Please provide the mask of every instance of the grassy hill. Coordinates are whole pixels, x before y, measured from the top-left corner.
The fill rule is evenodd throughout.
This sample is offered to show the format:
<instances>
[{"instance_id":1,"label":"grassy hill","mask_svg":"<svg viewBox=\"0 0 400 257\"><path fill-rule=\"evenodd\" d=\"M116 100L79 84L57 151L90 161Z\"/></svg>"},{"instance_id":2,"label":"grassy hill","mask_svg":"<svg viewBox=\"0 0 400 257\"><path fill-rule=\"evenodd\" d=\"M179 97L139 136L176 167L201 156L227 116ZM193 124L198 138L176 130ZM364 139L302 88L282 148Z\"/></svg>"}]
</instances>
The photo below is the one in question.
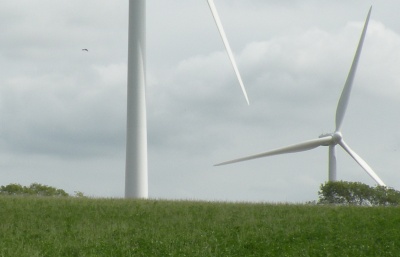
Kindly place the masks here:
<instances>
[{"instance_id":1,"label":"grassy hill","mask_svg":"<svg viewBox=\"0 0 400 257\"><path fill-rule=\"evenodd\" d=\"M400 208L390 207L349 207L259 204L237 203L221 203L177 201L67 198L26 197L2 197L0 199L0 256L30 256L166 256L353 256L400 256Z\"/></svg>"}]
</instances>

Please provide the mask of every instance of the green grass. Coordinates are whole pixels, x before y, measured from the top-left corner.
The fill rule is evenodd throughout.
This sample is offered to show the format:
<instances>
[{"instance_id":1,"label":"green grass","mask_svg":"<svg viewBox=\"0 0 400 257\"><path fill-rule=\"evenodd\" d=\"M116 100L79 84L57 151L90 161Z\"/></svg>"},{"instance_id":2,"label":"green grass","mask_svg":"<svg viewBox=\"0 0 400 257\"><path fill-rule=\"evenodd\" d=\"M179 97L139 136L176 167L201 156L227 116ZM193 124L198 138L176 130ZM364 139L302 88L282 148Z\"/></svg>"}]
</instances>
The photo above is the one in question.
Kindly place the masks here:
<instances>
[{"instance_id":1,"label":"green grass","mask_svg":"<svg viewBox=\"0 0 400 257\"><path fill-rule=\"evenodd\" d=\"M184 256L400 256L400 208L390 207L349 207L228 203L218 203L179 201L62 198L29 197L0 197L0 256L30 256Z\"/></svg>"}]
</instances>

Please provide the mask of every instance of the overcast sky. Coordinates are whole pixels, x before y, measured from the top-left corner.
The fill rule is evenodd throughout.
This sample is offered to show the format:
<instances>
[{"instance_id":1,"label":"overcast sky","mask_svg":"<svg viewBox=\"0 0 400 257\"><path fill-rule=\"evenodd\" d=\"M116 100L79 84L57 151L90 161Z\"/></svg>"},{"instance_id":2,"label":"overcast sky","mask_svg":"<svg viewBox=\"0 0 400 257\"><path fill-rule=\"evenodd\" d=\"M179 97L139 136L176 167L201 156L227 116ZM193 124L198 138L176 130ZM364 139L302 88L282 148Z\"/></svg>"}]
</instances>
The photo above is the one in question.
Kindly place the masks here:
<instances>
[{"instance_id":1,"label":"overcast sky","mask_svg":"<svg viewBox=\"0 0 400 257\"><path fill-rule=\"evenodd\" d=\"M400 2L396 0L373 1L263 0L214 0L239 67L251 104L247 106L212 17L206 0L147 0L147 88L149 169L149 194L150 198L236 201L301 202L316 200L320 184L328 180L328 147L320 147L310 151L272 157L219 167L212 167L216 163L316 138L321 134L333 132L336 106L352 61L369 7L374 6L342 131L345 140L375 171L388 186L400 190L400 130L399 123L400 97L400 20L398 14ZM0 185L15 183L26 185L36 182L61 188L72 194L77 190L94 197L124 197L128 1L82 0L59 1L41 0L2 0L0 4ZM341 148L337 148L338 179L376 184Z\"/></svg>"}]
</instances>

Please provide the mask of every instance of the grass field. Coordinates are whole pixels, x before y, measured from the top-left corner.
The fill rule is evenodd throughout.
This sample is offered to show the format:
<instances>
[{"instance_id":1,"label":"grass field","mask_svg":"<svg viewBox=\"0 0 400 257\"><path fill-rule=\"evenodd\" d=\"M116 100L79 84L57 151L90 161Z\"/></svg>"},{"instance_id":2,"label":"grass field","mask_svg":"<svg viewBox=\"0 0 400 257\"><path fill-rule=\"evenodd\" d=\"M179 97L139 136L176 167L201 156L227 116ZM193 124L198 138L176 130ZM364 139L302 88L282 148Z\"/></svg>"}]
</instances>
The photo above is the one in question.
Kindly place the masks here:
<instances>
[{"instance_id":1,"label":"grass field","mask_svg":"<svg viewBox=\"0 0 400 257\"><path fill-rule=\"evenodd\" d=\"M176 201L73 198L20 197L0 197L0 256L30 256L184 256L375 256L400 256L400 208L390 207L353 207L232 203L223 203Z\"/></svg>"}]
</instances>

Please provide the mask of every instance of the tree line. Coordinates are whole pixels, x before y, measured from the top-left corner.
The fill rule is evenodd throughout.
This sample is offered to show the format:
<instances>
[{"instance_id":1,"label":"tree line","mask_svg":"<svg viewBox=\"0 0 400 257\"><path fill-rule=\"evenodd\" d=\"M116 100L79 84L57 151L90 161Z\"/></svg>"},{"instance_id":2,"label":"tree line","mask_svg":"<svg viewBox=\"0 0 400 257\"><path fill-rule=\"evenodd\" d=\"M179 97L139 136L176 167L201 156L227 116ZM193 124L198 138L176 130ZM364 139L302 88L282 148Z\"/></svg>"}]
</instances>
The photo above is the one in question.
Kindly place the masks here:
<instances>
[{"instance_id":1,"label":"tree line","mask_svg":"<svg viewBox=\"0 0 400 257\"><path fill-rule=\"evenodd\" d=\"M368 185L358 182L338 181L333 182L326 182L325 184L321 184L320 189L318 192L319 197L318 204L352 205L365 206L398 206L400 203L400 191L395 190L395 189L383 186L378 186L372 187Z\"/></svg>"},{"instance_id":2,"label":"tree line","mask_svg":"<svg viewBox=\"0 0 400 257\"><path fill-rule=\"evenodd\" d=\"M70 195L62 189L60 189L46 185L44 185L37 183L33 183L29 186L23 186L19 184L12 183L5 186L1 186L0 189L0 195L21 196L41 196L64 197L69 197ZM78 197L84 197L83 193L81 192L75 192L75 196Z\"/></svg>"},{"instance_id":3,"label":"tree line","mask_svg":"<svg viewBox=\"0 0 400 257\"><path fill-rule=\"evenodd\" d=\"M331 181L321 185L318 194L319 198L317 204L349 205L366 206L396 206L400 205L400 191L395 190L395 189L383 186L377 186L373 187L359 182L337 181L333 182ZM57 188L37 183L33 183L29 186L23 186L19 184L11 184L0 187L0 195L23 196L41 196L64 197L69 197L70 195L62 189L57 189ZM82 192L75 192L75 197L85 197Z\"/></svg>"}]
</instances>

